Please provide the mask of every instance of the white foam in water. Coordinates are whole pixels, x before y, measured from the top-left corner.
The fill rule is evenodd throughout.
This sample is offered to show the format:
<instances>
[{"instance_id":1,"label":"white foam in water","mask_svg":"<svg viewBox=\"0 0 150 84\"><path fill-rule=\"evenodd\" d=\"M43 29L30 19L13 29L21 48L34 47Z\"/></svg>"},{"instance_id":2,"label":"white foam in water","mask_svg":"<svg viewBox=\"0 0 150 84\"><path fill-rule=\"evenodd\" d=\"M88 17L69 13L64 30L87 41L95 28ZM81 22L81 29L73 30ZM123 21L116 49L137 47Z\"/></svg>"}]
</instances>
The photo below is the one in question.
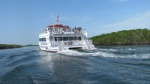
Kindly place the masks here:
<instances>
[{"instance_id":1,"label":"white foam in water","mask_svg":"<svg viewBox=\"0 0 150 84\"><path fill-rule=\"evenodd\" d=\"M95 50L87 52L82 52L73 50L61 51L57 53L62 54L70 56L98 56L103 57L114 58L118 58L133 59L150 59L150 54L132 54L128 53L124 54L117 54L113 52L119 52L120 50L121 49L95 49ZM124 49L120 51L123 52L123 50L125 52L129 51L127 50L134 51L137 49L133 49L130 48L126 49L124 50Z\"/></svg>"},{"instance_id":2,"label":"white foam in water","mask_svg":"<svg viewBox=\"0 0 150 84\"><path fill-rule=\"evenodd\" d=\"M134 54L136 55L131 55L127 56L127 58L138 59L150 59L150 54Z\"/></svg>"},{"instance_id":3,"label":"white foam in water","mask_svg":"<svg viewBox=\"0 0 150 84\"><path fill-rule=\"evenodd\" d=\"M100 49L98 50L105 51L116 52L118 50L114 49Z\"/></svg>"},{"instance_id":4,"label":"white foam in water","mask_svg":"<svg viewBox=\"0 0 150 84\"><path fill-rule=\"evenodd\" d=\"M73 50L70 50L66 51L61 51L57 53L71 56L96 56L107 57L111 57L116 58L119 57L115 55L112 53L104 52L100 51L94 52L87 53L89 52L81 52Z\"/></svg>"},{"instance_id":5,"label":"white foam in water","mask_svg":"<svg viewBox=\"0 0 150 84\"><path fill-rule=\"evenodd\" d=\"M142 55L141 59L150 59L150 54L147 55L143 56Z\"/></svg>"},{"instance_id":6,"label":"white foam in water","mask_svg":"<svg viewBox=\"0 0 150 84\"><path fill-rule=\"evenodd\" d=\"M78 51L72 50L67 50L63 51L60 51L57 53L62 54L63 54L71 56L83 56L83 53Z\"/></svg>"}]
</instances>

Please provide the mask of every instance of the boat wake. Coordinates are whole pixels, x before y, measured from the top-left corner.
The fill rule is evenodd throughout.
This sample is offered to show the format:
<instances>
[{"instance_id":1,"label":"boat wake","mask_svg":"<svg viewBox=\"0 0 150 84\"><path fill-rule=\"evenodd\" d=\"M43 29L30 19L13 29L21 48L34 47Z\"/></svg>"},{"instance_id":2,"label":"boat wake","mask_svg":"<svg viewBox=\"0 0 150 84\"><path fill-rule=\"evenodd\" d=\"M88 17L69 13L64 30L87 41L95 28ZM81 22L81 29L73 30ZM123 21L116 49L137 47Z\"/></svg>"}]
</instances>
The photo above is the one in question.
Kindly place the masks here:
<instances>
[{"instance_id":1,"label":"boat wake","mask_svg":"<svg viewBox=\"0 0 150 84\"><path fill-rule=\"evenodd\" d=\"M149 69L150 63L150 47L148 46L142 46L144 47L139 46L115 47L109 46L111 47L98 47L97 49L91 50L75 50L61 51L57 53L53 53L39 50L37 48L39 47L25 47L17 49L12 49L4 50L0 51L0 84L20 84L24 83L29 84L48 84L73 83L77 84L84 83L82 84L93 83L100 83L100 81L106 81L109 79L111 83L119 80L119 82L127 78L131 81L128 81L124 83L133 83L132 81L138 81L134 84L138 83L142 83L140 84L146 83L148 84L150 76L149 77L150 67ZM88 77L84 79L83 78L83 77ZM95 81L97 82L92 82Z\"/></svg>"},{"instance_id":2,"label":"boat wake","mask_svg":"<svg viewBox=\"0 0 150 84\"><path fill-rule=\"evenodd\" d=\"M142 52L147 50L142 50L142 51L138 49L134 49L130 48L126 49L122 49L122 50L118 48L119 49L112 49L114 48L108 49L104 49L98 48L94 50L84 50L86 51L80 50L76 50L78 51L74 50L62 51L58 52L58 54L61 54L69 56L97 56L111 58L118 58L133 59L150 59L150 53L148 52Z\"/></svg>"}]
</instances>

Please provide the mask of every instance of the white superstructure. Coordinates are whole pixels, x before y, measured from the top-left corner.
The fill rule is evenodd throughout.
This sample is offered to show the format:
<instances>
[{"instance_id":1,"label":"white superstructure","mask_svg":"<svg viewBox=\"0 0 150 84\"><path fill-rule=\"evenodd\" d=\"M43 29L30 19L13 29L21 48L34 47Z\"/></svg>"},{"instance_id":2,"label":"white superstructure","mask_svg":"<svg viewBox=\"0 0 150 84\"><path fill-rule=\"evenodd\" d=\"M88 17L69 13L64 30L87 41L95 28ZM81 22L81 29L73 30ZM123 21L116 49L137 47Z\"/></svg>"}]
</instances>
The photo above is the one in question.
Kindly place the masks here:
<instances>
[{"instance_id":1,"label":"white superstructure","mask_svg":"<svg viewBox=\"0 0 150 84\"><path fill-rule=\"evenodd\" d=\"M77 48L84 49L88 49L90 50L95 48L91 40L89 40L87 36L87 32L85 31L80 27L76 28L76 27L72 29L68 26L65 26L61 24L58 24L58 16L57 19L57 23L54 25L49 25L45 28L44 32L39 34L39 46L41 50L50 51L54 52L63 51L71 49L79 49Z\"/></svg>"}]
</instances>

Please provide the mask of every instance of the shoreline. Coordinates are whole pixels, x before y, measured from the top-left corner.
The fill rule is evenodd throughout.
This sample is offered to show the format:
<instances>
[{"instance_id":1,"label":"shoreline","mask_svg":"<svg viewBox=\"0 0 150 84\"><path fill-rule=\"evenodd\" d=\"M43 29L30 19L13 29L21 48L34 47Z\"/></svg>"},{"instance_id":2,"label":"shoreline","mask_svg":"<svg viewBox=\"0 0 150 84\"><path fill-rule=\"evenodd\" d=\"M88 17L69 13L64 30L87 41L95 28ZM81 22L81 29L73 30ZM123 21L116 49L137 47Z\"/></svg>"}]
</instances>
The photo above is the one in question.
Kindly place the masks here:
<instances>
[{"instance_id":1,"label":"shoreline","mask_svg":"<svg viewBox=\"0 0 150 84\"><path fill-rule=\"evenodd\" d=\"M39 45L33 44L24 45L12 44L0 44L0 50L4 49L8 49L19 48L26 47L37 46Z\"/></svg>"},{"instance_id":2,"label":"shoreline","mask_svg":"<svg viewBox=\"0 0 150 84\"><path fill-rule=\"evenodd\" d=\"M15 48L19 48L24 47L22 45L12 44L0 44L0 49L8 49Z\"/></svg>"}]
</instances>

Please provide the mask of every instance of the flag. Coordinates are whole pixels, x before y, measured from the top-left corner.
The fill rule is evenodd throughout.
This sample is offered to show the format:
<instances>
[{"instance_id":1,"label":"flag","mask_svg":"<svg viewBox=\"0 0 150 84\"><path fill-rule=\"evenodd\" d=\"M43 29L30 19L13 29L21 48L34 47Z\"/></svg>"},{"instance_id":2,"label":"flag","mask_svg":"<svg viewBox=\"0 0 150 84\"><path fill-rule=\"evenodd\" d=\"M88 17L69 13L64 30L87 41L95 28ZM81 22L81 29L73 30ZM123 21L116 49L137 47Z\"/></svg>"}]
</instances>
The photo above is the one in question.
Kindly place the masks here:
<instances>
[{"instance_id":1,"label":"flag","mask_svg":"<svg viewBox=\"0 0 150 84\"><path fill-rule=\"evenodd\" d=\"M58 14L56 22L58 23L59 21L59 14Z\"/></svg>"}]
</instances>

